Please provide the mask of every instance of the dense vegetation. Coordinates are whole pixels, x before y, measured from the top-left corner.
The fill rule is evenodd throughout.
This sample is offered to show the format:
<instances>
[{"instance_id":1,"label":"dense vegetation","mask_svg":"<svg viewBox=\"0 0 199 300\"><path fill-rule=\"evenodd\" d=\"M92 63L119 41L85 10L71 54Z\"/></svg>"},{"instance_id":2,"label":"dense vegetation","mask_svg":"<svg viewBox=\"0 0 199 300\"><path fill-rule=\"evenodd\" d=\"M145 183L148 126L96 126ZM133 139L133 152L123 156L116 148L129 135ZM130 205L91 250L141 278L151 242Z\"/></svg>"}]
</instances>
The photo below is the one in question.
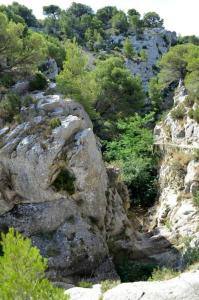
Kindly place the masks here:
<instances>
[{"instance_id":1,"label":"dense vegetation","mask_svg":"<svg viewBox=\"0 0 199 300\"><path fill-rule=\"evenodd\" d=\"M11 91L11 87L20 80L26 79L30 82L29 91L42 90L48 86L48 81L44 73L46 63L50 58L54 58L59 68L59 74L56 79L57 87L59 92L80 102L88 112L94 124L95 131L101 140L104 157L107 162L121 168L121 178L128 186L130 193L132 206L150 207L156 199L157 191L157 160L153 152L153 139L152 130L157 112L161 113L163 100L172 92L180 80L184 81L191 105L199 103L199 38L193 36L179 37L178 44L163 56L155 68L158 75L150 80L148 93L144 92L141 79L131 73L124 63L129 60L140 62L147 60L147 55L144 49L137 53L128 35L134 34L141 39L145 30L163 27L163 21L156 12L148 12L142 18L139 12L132 8L127 14L113 6L107 6L100 9L95 13L91 7L78 3L73 3L68 9L63 10L56 5L43 6L44 20L37 20L30 9L15 2L9 6L0 5L0 118L5 124L10 123L14 126L20 120L20 109L33 103L33 98L26 96L20 97ZM31 246L31 242L12 230L6 235L2 235L3 255L0 259L0 298L7 300L12 299L67 299L61 290L55 288L45 279L44 272L47 266L46 260L42 259L37 249ZM140 265L132 261L118 267L118 271L123 281L144 280L151 276L156 279L168 274L168 270L158 271L152 274L154 266L144 264ZM63 168L54 184L55 190L65 190L71 194L75 193L74 184L75 178ZM144 101L148 95L153 105L154 113L145 114ZM186 110L180 105L171 115L173 119L182 119ZM199 122L199 107L189 111L189 116ZM61 125L59 118L53 118L48 125L53 129ZM124 42L116 45L113 41L114 37L121 34L125 37ZM188 257L192 262L198 260L198 252L190 252ZM199 197L198 192L193 199L194 205L198 207ZM64 183L67 177L70 187Z\"/></svg>"},{"instance_id":2,"label":"dense vegetation","mask_svg":"<svg viewBox=\"0 0 199 300\"><path fill-rule=\"evenodd\" d=\"M43 299L56 300L66 300L70 298L66 295L64 295L64 291L58 288L55 288L45 277L45 271L47 268L47 260L43 258L40 254L39 250L31 245L31 241L12 229L11 228L7 234L2 234L2 243L3 256L0 256L0 299L8 300L12 299L19 300L39 300Z\"/></svg>"},{"instance_id":3,"label":"dense vegetation","mask_svg":"<svg viewBox=\"0 0 199 300\"><path fill-rule=\"evenodd\" d=\"M1 117L7 122L20 120L19 112L25 100L20 100L18 96L10 93L9 89L17 80L30 77L30 90L38 90L47 87L47 81L42 72L46 69L44 62L49 58L54 58L59 66L60 71L57 77L57 87L61 93L78 101L83 104L93 121L95 129L102 141L105 158L108 162L120 166L122 178L128 185L132 196L132 204L150 206L155 199L156 191L156 162L153 156L152 147L151 118L135 114L142 111L146 95L143 90L140 78L132 75L125 65L125 58L133 60L147 60L145 50L137 54L128 36L124 41L122 48L115 52L111 44L111 35L132 33L141 36L145 29L158 28L163 27L163 21L157 13L150 12L141 17L140 13L134 9L130 9L126 14L115 7L109 6L99 9L95 14L89 6L74 2L68 9L64 10L55 5L44 6L43 11L46 18L42 21L38 21L29 9L15 2L11 5L0 7L0 53L1 59L0 68L1 78L0 82L1 96ZM159 73L156 78L152 78L149 87L149 93L156 112L160 110L162 101L167 94L176 84L180 79L185 81L186 88L190 91L190 96L196 100L198 96L198 54L197 37L179 37L179 44L164 55L158 64ZM103 55L95 55L95 60L91 61L88 50L97 53L102 50L106 50ZM177 110L175 118L183 114L183 110ZM192 41L196 45L188 44ZM192 112L194 119L196 112Z\"/></svg>"},{"instance_id":4,"label":"dense vegetation","mask_svg":"<svg viewBox=\"0 0 199 300\"><path fill-rule=\"evenodd\" d=\"M168 91L173 89L178 84L179 80L183 81L187 90L189 94L189 98L197 102L199 93L199 47L195 45L187 43L189 44L176 45L169 50L162 58L159 62L158 66L160 70L156 78L152 78L150 84L150 88L149 93L153 101L155 106L158 107Z\"/></svg>"},{"instance_id":5,"label":"dense vegetation","mask_svg":"<svg viewBox=\"0 0 199 300\"><path fill-rule=\"evenodd\" d=\"M135 205L140 205L148 206L152 205L155 199L157 191L156 180L157 173L156 166L157 162L153 154L153 138L151 130L148 127L153 120L153 115L151 114L143 118L138 115L122 120L117 123L117 137L112 141L106 143L106 150L105 155L107 160L119 166L122 171L122 178L129 188L131 192L132 203Z\"/></svg>"}]
</instances>

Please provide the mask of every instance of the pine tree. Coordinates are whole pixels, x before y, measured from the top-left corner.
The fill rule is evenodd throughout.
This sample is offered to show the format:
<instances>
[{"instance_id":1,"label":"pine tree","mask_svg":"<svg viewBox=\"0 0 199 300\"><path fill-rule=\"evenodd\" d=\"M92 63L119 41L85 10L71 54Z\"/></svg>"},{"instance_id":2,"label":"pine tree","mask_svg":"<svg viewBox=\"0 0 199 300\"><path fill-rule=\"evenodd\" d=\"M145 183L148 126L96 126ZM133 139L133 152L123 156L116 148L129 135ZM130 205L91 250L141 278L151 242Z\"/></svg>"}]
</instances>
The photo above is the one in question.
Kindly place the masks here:
<instances>
[{"instance_id":1,"label":"pine tree","mask_svg":"<svg viewBox=\"0 0 199 300\"><path fill-rule=\"evenodd\" d=\"M133 58L135 55L136 54L134 49L132 43L131 43L129 38L126 38L124 42L123 49L125 56L129 59L133 59Z\"/></svg>"},{"instance_id":2,"label":"pine tree","mask_svg":"<svg viewBox=\"0 0 199 300\"><path fill-rule=\"evenodd\" d=\"M64 291L53 286L45 277L45 271L47 268L47 259L42 258L38 249L31 244L31 240L23 237L20 233L16 232L11 228L7 234L2 234L2 241L1 243L3 252L3 256L0 257L0 299L9 300L42 300L46 299L51 300L69 300L68 296L64 295Z\"/></svg>"}]
</instances>

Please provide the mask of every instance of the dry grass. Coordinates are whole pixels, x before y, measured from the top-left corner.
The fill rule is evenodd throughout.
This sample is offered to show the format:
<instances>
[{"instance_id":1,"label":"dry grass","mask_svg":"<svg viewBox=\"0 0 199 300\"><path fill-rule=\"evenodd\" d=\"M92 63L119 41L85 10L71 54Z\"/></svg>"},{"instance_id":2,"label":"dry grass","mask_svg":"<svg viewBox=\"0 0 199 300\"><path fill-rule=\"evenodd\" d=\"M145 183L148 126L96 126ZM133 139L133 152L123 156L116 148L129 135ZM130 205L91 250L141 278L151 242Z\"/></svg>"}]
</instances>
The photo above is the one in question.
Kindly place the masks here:
<instances>
[{"instance_id":1,"label":"dry grass","mask_svg":"<svg viewBox=\"0 0 199 300\"><path fill-rule=\"evenodd\" d=\"M172 156L172 159L177 161L183 166L187 166L191 159L192 159L192 155L188 153L180 152L182 151L176 151L178 152L174 152Z\"/></svg>"}]
</instances>

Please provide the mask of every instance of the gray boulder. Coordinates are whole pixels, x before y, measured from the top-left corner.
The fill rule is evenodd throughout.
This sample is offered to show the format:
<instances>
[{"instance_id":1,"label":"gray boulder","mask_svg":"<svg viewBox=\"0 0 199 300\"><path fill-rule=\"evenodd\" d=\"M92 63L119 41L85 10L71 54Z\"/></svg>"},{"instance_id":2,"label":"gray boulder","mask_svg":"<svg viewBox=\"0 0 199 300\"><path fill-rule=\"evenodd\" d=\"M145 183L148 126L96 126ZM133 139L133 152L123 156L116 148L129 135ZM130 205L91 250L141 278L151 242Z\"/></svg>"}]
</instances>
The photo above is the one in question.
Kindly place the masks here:
<instances>
[{"instance_id":1,"label":"gray boulder","mask_svg":"<svg viewBox=\"0 0 199 300\"><path fill-rule=\"evenodd\" d=\"M92 129L92 123L81 105L69 99L65 99L59 95L45 96L41 93L31 94L35 98L34 117L29 113L23 114L24 122L13 128L7 127L1 130L0 139L0 231L6 231L8 227L13 227L32 239L33 243L39 247L43 256L48 258L49 266L48 277L57 282L72 283L78 281L80 277L91 277L93 281L105 278L118 278L111 259L111 244L114 249L119 248L123 251L130 251L133 245L129 230L130 225L126 213L128 198L128 194L122 184L117 184L118 174L110 180L103 162L100 148ZM52 125L54 120L56 126Z\"/></svg>"}]
</instances>

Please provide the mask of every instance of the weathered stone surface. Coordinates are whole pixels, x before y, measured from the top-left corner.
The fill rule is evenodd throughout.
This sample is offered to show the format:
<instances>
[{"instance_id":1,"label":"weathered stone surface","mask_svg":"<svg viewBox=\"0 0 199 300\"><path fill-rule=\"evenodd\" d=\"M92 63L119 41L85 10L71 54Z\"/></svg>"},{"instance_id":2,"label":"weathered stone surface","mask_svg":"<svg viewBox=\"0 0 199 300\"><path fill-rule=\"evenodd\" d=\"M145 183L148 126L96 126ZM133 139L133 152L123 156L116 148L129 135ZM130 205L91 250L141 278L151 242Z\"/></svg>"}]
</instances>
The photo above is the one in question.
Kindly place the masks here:
<instances>
[{"instance_id":1,"label":"weathered stone surface","mask_svg":"<svg viewBox=\"0 0 199 300\"><path fill-rule=\"evenodd\" d=\"M123 185L116 182L118 174L114 175L114 169L112 169L112 179L110 180L103 162L101 152L92 129L92 123L81 105L71 100L66 100L59 95L45 96L41 93L31 94L37 100L34 109L36 115L32 117L29 113L23 114L24 122L13 128L5 128L1 130L0 165L0 230L6 231L8 227L12 226L32 239L33 243L40 248L42 255L48 258L49 266L48 277L57 282L74 283L82 277L88 277L92 280L99 280L107 278L118 278L110 256L110 242L114 249L121 248L124 252L132 248L132 233L127 229L130 227L126 212L128 208L128 194ZM57 128L51 128L50 123L54 117L55 111L61 123Z\"/></svg>"},{"instance_id":2,"label":"weathered stone surface","mask_svg":"<svg viewBox=\"0 0 199 300\"><path fill-rule=\"evenodd\" d=\"M44 72L47 77L51 80L55 80L55 79L58 74L58 70L59 71L56 61L54 60L56 59L50 58L44 63L46 71Z\"/></svg>"},{"instance_id":3,"label":"weathered stone surface","mask_svg":"<svg viewBox=\"0 0 199 300\"><path fill-rule=\"evenodd\" d=\"M155 28L153 29L146 29L141 37L137 36L133 34L129 36L131 42L133 46L138 53L142 50L145 50L147 57L146 61L137 60L139 61L133 60L126 60L126 64L133 74L141 77L145 91L148 89L148 83L149 79L155 75L157 71L155 67L157 62L163 54L167 52L171 45L176 44L176 33L168 31L162 28ZM119 36L114 39L116 44L120 43L121 37Z\"/></svg>"},{"instance_id":4,"label":"weathered stone surface","mask_svg":"<svg viewBox=\"0 0 199 300\"><path fill-rule=\"evenodd\" d=\"M104 294L102 299L105 300L157 300L198 300L199 294L199 271L194 272L185 273L175 278L166 281L148 282L123 283L109 290ZM66 293L70 295L70 300L97 300L101 299L102 295L100 285L95 285L91 288L77 288L77 287L67 290Z\"/></svg>"},{"instance_id":5,"label":"weathered stone surface","mask_svg":"<svg viewBox=\"0 0 199 300\"><path fill-rule=\"evenodd\" d=\"M77 287L70 289L66 291L66 294L70 295L70 299L73 300L99 300L101 295L101 288L100 284L96 284L91 288L83 288Z\"/></svg>"},{"instance_id":6,"label":"weathered stone surface","mask_svg":"<svg viewBox=\"0 0 199 300\"><path fill-rule=\"evenodd\" d=\"M19 95L23 95L27 93L29 89L29 81L27 80L25 81L20 81L15 84L12 89L13 92Z\"/></svg>"},{"instance_id":7,"label":"weathered stone surface","mask_svg":"<svg viewBox=\"0 0 199 300\"><path fill-rule=\"evenodd\" d=\"M187 273L183 274L176 278L167 281L159 282L149 282L129 283L125 283L118 286L106 292L102 300L141 300L139 299L148 300L191 300L197 300L199 297L199 271L192 273ZM70 300L75 300L75 297Z\"/></svg>"},{"instance_id":8,"label":"weathered stone surface","mask_svg":"<svg viewBox=\"0 0 199 300\"><path fill-rule=\"evenodd\" d=\"M155 228L159 231L159 235L163 236L177 249L181 248L180 252L176 252L176 259L172 254L168 258L168 264L175 262L178 267L183 263L180 253L186 251L187 241L192 239L198 242L198 235L199 213L198 208L194 206L193 197L199 189L199 162L195 160L193 155L195 151L199 149L199 143L198 124L189 118L187 114L190 108L186 107L185 101L187 97L185 89L181 81L174 96L174 109L180 104L185 104L185 115L183 119L179 120L173 120L170 113L166 116L165 120L158 124L154 131L156 146L159 152L162 152L162 159L159 176L160 197L155 207L149 212L151 220L151 228Z\"/></svg>"}]
</instances>

